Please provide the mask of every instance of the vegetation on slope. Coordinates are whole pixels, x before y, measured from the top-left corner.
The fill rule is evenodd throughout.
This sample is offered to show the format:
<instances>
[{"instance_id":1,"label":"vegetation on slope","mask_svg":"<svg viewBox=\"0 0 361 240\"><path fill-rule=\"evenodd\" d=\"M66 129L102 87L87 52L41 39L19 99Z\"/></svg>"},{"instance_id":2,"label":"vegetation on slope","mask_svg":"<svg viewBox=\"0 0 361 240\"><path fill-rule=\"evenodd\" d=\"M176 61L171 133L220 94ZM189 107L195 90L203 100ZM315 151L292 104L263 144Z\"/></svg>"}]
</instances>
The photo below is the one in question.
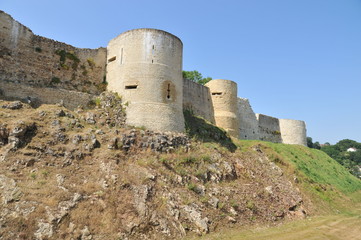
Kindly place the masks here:
<instances>
[{"instance_id":1,"label":"vegetation on slope","mask_svg":"<svg viewBox=\"0 0 361 240\"><path fill-rule=\"evenodd\" d=\"M328 144L326 145L321 147L321 150L327 154L338 162L345 167L354 175L360 178L361 176L360 165L361 167L361 143L359 143L353 140L345 139L340 141L334 145L330 145ZM352 152L346 151L351 148L355 149L354 150L354 152L350 151Z\"/></svg>"},{"instance_id":2,"label":"vegetation on slope","mask_svg":"<svg viewBox=\"0 0 361 240\"><path fill-rule=\"evenodd\" d=\"M271 225L289 219L295 219L319 213L318 206L329 206L325 211L338 207L340 202L359 190L361 185L343 167L323 153L303 147L255 141L241 141L232 139L222 130L201 119L185 113L188 136L171 136L142 129L134 129L124 126L124 109L120 106L121 98L117 96L103 96L97 103L96 109L70 111L61 106L45 105L33 110L29 105L1 101L0 124L0 192L2 199L0 203L0 238L9 239L91 239L172 239L194 234L204 234L215 231L254 224Z\"/></svg>"},{"instance_id":3,"label":"vegetation on slope","mask_svg":"<svg viewBox=\"0 0 361 240\"><path fill-rule=\"evenodd\" d=\"M357 178L349 173L347 169L323 152L322 151L301 146L293 145L279 144L267 142L259 143L270 158L289 173L310 198L315 203L319 204L325 212L338 211L342 208L352 207L353 202L360 199L361 181ZM258 143L254 141L240 141L248 145Z\"/></svg>"}]
</instances>

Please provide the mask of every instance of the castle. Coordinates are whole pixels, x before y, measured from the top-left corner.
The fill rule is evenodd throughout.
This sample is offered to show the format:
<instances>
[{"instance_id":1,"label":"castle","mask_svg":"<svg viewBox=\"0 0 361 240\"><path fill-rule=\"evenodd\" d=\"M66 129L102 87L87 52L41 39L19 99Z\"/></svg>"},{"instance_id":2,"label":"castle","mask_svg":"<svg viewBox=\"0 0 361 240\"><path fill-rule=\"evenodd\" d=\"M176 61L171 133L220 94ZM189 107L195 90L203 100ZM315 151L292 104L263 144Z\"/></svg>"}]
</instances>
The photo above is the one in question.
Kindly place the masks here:
<instances>
[{"instance_id":1,"label":"castle","mask_svg":"<svg viewBox=\"0 0 361 240\"><path fill-rule=\"evenodd\" d=\"M127 124L137 126L144 126L150 130L184 132L184 122L183 111L188 110L216 125L226 130L231 136L242 139L262 140L280 143L306 145L306 127L304 121L281 119L254 113L247 99L237 97L237 85L234 81L220 79L212 80L204 86L182 78L182 54L183 44L179 38L165 31L153 29L137 29L125 32L110 41L107 48L91 49L81 49L33 34L31 30L16 21L9 15L0 11L0 98L7 99L30 99L34 102L43 103L55 103L63 100L66 107L73 108L81 104L85 104L94 96L105 90L119 93L127 104Z\"/></svg>"}]
</instances>

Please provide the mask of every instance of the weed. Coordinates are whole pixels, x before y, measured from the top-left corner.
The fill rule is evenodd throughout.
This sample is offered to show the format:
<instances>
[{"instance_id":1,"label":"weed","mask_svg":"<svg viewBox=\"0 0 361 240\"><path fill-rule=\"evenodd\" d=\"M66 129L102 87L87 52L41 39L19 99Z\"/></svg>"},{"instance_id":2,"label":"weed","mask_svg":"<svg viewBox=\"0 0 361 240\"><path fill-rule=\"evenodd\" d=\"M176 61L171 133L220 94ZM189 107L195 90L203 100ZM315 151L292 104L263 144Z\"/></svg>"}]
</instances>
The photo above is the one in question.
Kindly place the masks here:
<instances>
[{"instance_id":1,"label":"weed","mask_svg":"<svg viewBox=\"0 0 361 240\"><path fill-rule=\"evenodd\" d=\"M257 208L254 202L252 201L247 201L246 205L246 209L247 208L253 212L256 212L257 210Z\"/></svg>"},{"instance_id":2,"label":"weed","mask_svg":"<svg viewBox=\"0 0 361 240\"><path fill-rule=\"evenodd\" d=\"M197 191L197 187L196 184L192 183L189 183L187 186L188 189L195 192Z\"/></svg>"},{"instance_id":3,"label":"weed","mask_svg":"<svg viewBox=\"0 0 361 240\"><path fill-rule=\"evenodd\" d=\"M41 185L45 185L46 183L46 181L44 180L38 181L38 184Z\"/></svg>"},{"instance_id":4,"label":"weed","mask_svg":"<svg viewBox=\"0 0 361 240\"><path fill-rule=\"evenodd\" d=\"M100 107L101 103L101 99L100 98L96 98L92 101L94 101L95 106Z\"/></svg>"},{"instance_id":5,"label":"weed","mask_svg":"<svg viewBox=\"0 0 361 240\"><path fill-rule=\"evenodd\" d=\"M87 61L88 64L93 71L94 66L95 68L95 63L93 58L88 58Z\"/></svg>"},{"instance_id":6,"label":"weed","mask_svg":"<svg viewBox=\"0 0 361 240\"><path fill-rule=\"evenodd\" d=\"M59 84L61 82L60 79L61 78L56 77L52 77L50 84L52 85L53 84Z\"/></svg>"},{"instance_id":7,"label":"weed","mask_svg":"<svg viewBox=\"0 0 361 240\"><path fill-rule=\"evenodd\" d=\"M70 51L68 52L64 50L59 50L59 49L55 51L55 54L59 55L60 59L60 64L62 67L65 66L66 59L68 59L72 61L72 69L75 70L76 70L80 62L80 59L73 53L75 52Z\"/></svg>"},{"instance_id":8,"label":"weed","mask_svg":"<svg viewBox=\"0 0 361 240\"><path fill-rule=\"evenodd\" d=\"M44 169L41 173L44 178L47 178L49 176L49 172L45 170Z\"/></svg>"},{"instance_id":9,"label":"weed","mask_svg":"<svg viewBox=\"0 0 361 240\"><path fill-rule=\"evenodd\" d=\"M191 156L185 156L187 157L183 157L179 162L179 164L193 164L197 162L197 159L195 157Z\"/></svg>"},{"instance_id":10,"label":"weed","mask_svg":"<svg viewBox=\"0 0 361 240\"><path fill-rule=\"evenodd\" d=\"M30 176L34 181L37 177L36 173L31 173Z\"/></svg>"}]
</instances>

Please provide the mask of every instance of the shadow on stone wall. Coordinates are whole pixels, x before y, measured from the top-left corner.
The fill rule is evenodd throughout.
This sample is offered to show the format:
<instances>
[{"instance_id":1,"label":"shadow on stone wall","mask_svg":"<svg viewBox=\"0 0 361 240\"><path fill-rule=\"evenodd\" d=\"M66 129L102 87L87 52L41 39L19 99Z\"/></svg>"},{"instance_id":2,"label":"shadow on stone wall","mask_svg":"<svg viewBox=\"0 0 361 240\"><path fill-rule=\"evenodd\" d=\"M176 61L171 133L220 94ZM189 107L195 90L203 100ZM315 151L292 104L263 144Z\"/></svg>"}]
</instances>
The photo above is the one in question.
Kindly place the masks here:
<instances>
[{"instance_id":1,"label":"shadow on stone wall","mask_svg":"<svg viewBox=\"0 0 361 240\"><path fill-rule=\"evenodd\" d=\"M184 114L186 131L189 136L199 141L204 142L213 142L218 143L224 147L226 147L229 151L234 152L237 147L232 141L228 134L223 130L209 123L203 119L199 117L194 116L192 112L188 110L184 110Z\"/></svg>"}]
</instances>

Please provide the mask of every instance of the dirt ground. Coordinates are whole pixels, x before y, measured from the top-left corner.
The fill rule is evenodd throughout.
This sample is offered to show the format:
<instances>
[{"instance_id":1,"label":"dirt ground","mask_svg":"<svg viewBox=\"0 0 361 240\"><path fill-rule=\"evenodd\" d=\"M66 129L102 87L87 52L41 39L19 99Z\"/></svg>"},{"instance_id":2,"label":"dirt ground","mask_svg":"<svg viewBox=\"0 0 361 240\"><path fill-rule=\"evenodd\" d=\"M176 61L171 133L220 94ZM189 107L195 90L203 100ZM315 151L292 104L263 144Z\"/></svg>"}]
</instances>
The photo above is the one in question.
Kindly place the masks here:
<instances>
[{"instance_id":1,"label":"dirt ground","mask_svg":"<svg viewBox=\"0 0 361 240\"><path fill-rule=\"evenodd\" d=\"M354 214L350 215L341 214L335 215L315 217L297 221L276 227L268 228L256 228L249 230L235 230L225 233L224 232L207 236L201 239L234 240L258 240L262 239L273 240L333 240L354 240L361 239L361 214Z\"/></svg>"}]
</instances>

